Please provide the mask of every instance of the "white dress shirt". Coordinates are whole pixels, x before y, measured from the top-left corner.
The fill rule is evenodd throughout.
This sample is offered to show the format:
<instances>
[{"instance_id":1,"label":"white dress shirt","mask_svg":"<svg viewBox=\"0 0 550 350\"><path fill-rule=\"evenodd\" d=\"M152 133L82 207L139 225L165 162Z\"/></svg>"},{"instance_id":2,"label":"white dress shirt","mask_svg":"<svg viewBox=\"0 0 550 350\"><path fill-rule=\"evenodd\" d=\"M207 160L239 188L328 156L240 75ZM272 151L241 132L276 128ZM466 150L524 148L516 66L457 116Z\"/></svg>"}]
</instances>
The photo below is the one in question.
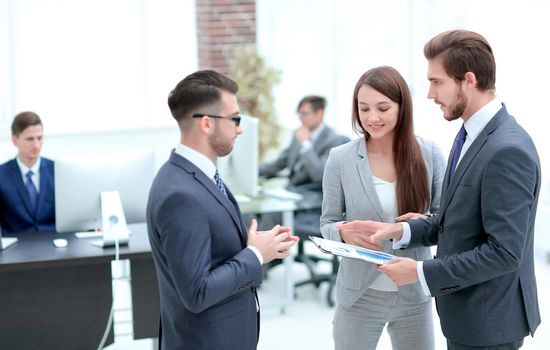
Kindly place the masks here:
<instances>
[{"instance_id":1,"label":"white dress shirt","mask_svg":"<svg viewBox=\"0 0 550 350\"><path fill-rule=\"evenodd\" d=\"M27 178L27 174L30 169L33 173L32 177L32 180L38 194L40 191L40 165L41 161L40 156L37 160L33 166L29 168L19 160L17 156L16 161L18 165L23 179L23 183L26 185L28 180Z\"/></svg>"}]
</instances>

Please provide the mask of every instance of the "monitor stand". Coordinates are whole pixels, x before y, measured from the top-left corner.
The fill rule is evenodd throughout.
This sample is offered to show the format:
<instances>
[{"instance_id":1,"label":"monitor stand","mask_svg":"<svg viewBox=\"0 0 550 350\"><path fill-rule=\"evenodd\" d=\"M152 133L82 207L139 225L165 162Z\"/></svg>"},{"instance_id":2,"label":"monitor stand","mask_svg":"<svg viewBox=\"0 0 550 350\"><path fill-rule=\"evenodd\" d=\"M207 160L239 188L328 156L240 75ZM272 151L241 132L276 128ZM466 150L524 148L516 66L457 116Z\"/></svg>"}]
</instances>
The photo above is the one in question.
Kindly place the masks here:
<instances>
[{"instance_id":1,"label":"monitor stand","mask_svg":"<svg viewBox=\"0 0 550 350\"><path fill-rule=\"evenodd\" d=\"M127 226L125 216L123 210L119 192L117 191L111 191L107 192L101 192L101 199L102 223L103 232L102 239L90 241L92 244L99 247L112 247L117 245L127 245L129 240L129 234L130 232Z\"/></svg>"},{"instance_id":2,"label":"monitor stand","mask_svg":"<svg viewBox=\"0 0 550 350\"><path fill-rule=\"evenodd\" d=\"M6 249L17 242L18 240L18 238L0 238L0 250L2 250Z\"/></svg>"}]
</instances>

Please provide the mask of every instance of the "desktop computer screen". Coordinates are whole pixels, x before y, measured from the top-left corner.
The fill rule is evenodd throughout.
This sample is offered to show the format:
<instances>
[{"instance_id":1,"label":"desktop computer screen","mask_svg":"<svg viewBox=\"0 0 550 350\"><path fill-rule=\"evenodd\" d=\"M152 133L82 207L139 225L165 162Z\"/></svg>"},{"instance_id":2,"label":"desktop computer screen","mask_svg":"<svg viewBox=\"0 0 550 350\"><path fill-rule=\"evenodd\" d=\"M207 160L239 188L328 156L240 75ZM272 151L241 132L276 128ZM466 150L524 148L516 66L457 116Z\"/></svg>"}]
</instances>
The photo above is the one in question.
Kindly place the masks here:
<instances>
[{"instance_id":1,"label":"desktop computer screen","mask_svg":"<svg viewBox=\"0 0 550 350\"><path fill-rule=\"evenodd\" d=\"M103 154L59 157L54 163L55 185L56 231L61 232L83 231L102 228L101 192L118 191L127 223L144 222L148 195L155 171L154 153L150 151L132 151Z\"/></svg>"},{"instance_id":2,"label":"desktop computer screen","mask_svg":"<svg viewBox=\"0 0 550 350\"><path fill-rule=\"evenodd\" d=\"M218 159L217 167L222 179L228 186L232 193L236 195L241 195L253 197L257 196L259 187L258 182L259 172L258 168L259 146L259 122L257 118L246 116L242 116L241 125L243 133L237 137L233 150L229 155Z\"/></svg>"}]
</instances>

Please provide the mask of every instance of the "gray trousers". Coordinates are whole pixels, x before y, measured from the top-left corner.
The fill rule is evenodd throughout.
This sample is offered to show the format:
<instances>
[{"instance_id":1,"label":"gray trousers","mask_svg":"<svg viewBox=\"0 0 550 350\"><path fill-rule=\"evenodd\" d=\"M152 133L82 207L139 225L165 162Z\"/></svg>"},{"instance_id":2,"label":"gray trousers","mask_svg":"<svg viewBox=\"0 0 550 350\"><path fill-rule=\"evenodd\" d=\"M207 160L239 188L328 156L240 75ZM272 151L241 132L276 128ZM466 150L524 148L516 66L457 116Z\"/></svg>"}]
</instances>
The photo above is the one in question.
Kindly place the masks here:
<instances>
[{"instance_id":1,"label":"gray trousers","mask_svg":"<svg viewBox=\"0 0 550 350\"><path fill-rule=\"evenodd\" d=\"M402 302L398 292L390 292L368 289L362 297L350 308L337 305L333 322L333 336L336 350L375 350L383 329L386 325L391 341L393 350L434 350L434 334L431 299L426 302L418 304L407 304Z\"/></svg>"}]
</instances>

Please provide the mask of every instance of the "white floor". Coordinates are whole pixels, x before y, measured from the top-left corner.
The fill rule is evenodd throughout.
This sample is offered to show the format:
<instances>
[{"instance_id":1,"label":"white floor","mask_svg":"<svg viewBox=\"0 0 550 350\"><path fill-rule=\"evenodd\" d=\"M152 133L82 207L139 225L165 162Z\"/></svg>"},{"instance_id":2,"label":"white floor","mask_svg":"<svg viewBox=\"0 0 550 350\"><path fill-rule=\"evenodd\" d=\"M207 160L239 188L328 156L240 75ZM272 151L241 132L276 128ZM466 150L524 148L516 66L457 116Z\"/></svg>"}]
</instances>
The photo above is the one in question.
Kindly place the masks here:
<instances>
[{"instance_id":1,"label":"white floor","mask_svg":"<svg viewBox=\"0 0 550 350\"><path fill-rule=\"evenodd\" d=\"M327 287L326 282L317 289L312 285L303 286L295 291L295 300L282 310L278 307L262 307L261 316L261 331L258 350L321 350L333 348L332 337L332 318L334 309L328 306L326 301ZM537 257L536 266L539 300L543 322L539 327L534 338L526 338L522 350L540 350L549 348L550 340L550 265L548 261L548 253L540 252ZM264 281L263 285L259 292L260 302L282 297L284 292L284 267L280 265L269 271L268 279ZM130 343L124 342L111 345L106 349L113 350L131 349L140 350L149 350L154 348L150 339ZM439 327L439 321L434 307L434 315L436 350L446 350L445 340ZM308 273L303 264L293 263L292 268L293 277L297 281L307 277ZM391 349L391 343L385 331L381 338L377 349L382 350ZM318 267L322 270L329 271L330 264L322 262Z\"/></svg>"},{"instance_id":2,"label":"white floor","mask_svg":"<svg viewBox=\"0 0 550 350\"><path fill-rule=\"evenodd\" d=\"M261 331L258 350L332 349L332 324L333 308L327 306L326 297L327 286L323 285L318 289L308 284L296 290L296 300L281 313L280 309L271 308L269 309L263 308L261 315ZM539 300L543 322L539 327L534 338L526 338L522 350L541 350L550 348L550 264L547 263L545 253L538 253L536 264L536 270ZM283 270L280 265L271 271L260 292L260 299L274 297L278 292L282 293ZM434 318L436 350L446 350L446 343L439 326L439 320L434 306ZM292 271L297 280L307 276L307 270L300 264L294 263ZM377 348L381 350L391 349L391 343L388 335L384 331ZM320 268L330 269L328 265Z\"/></svg>"}]
</instances>

